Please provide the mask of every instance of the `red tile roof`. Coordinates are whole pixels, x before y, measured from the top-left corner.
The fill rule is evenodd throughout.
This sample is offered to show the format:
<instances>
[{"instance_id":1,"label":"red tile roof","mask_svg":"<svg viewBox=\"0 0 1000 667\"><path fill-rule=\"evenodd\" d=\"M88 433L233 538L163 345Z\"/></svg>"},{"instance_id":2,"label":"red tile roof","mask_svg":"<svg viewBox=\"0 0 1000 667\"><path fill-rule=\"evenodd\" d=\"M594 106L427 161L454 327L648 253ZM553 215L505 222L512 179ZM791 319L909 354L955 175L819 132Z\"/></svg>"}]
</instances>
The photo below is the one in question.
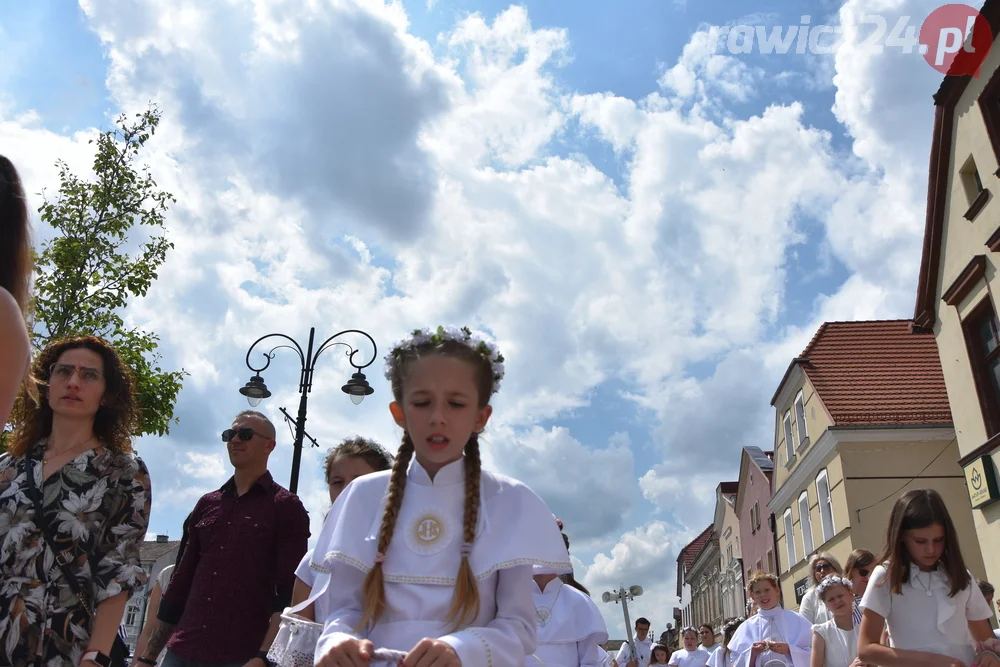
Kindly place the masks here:
<instances>
[{"instance_id":1,"label":"red tile roof","mask_svg":"<svg viewBox=\"0 0 1000 667\"><path fill-rule=\"evenodd\" d=\"M700 535L682 549L678 559L683 558L683 569L685 573L693 564L698 554L711 538L715 524L710 524Z\"/></svg>"},{"instance_id":2,"label":"red tile roof","mask_svg":"<svg viewBox=\"0 0 1000 667\"><path fill-rule=\"evenodd\" d=\"M910 320L887 321L827 322L822 325L802 354L799 363L832 417L834 425L910 425L951 423L952 419L935 337L932 332L913 327Z\"/></svg>"}]
</instances>

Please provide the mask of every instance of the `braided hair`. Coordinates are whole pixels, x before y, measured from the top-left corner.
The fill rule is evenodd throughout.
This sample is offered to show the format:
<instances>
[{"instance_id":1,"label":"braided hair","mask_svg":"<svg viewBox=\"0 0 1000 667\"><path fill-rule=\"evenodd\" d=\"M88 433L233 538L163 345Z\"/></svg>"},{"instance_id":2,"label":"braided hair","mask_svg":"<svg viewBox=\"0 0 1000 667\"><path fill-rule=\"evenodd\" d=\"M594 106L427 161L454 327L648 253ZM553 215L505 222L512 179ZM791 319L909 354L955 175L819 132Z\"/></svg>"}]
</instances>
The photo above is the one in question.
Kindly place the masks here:
<instances>
[{"instance_id":1,"label":"braided hair","mask_svg":"<svg viewBox=\"0 0 1000 667\"><path fill-rule=\"evenodd\" d=\"M472 623L479 614L480 604L476 578L469 561L480 509L481 462L478 433L472 433L464 448L465 470L465 492L462 554L451 606L445 620L454 624L456 629ZM437 355L464 360L475 366L479 408L487 406L494 389L495 376L490 361L468 346L456 341L444 340L427 342L409 348L395 359L392 369L391 382L394 399L398 404L403 404L403 385L414 364L423 357ZM404 432L401 444L392 467L387 499L380 526L377 547L378 554L386 554L391 543L405 492L407 472L415 450L410 433ZM358 629L377 623L385 610L385 589L382 559L378 558L363 582L363 613Z\"/></svg>"}]
</instances>

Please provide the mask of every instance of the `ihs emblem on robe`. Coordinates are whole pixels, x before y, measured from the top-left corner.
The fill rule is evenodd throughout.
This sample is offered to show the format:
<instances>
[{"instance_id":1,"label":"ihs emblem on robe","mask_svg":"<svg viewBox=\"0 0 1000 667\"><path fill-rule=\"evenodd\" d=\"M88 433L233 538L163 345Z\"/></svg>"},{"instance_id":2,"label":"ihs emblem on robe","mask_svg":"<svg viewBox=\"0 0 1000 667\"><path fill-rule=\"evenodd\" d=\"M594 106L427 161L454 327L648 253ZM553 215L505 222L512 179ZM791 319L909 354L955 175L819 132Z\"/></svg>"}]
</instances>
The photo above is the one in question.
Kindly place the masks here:
<instances>
[{"instance_id":1,"label":"ihs emblem on robe","mask_svg":"<svg viewBox=\"0 0 1000 667\"><path fill-rule=\"evenodd\" d=\"M536 609L536 623L538 627L543 627L547 625L551 617L551 610L546 607L540 607Z\"/></svg>"},{"instance_id":2,"label":"ihs emblem on robe","mask_svg":"<svg viewBox=\"0 0 1000 667\"><path fill-rule=\"evenodd\" d=\"M454 531L444 513L437 511L425 511L417 514L410 520L406 534L406 541L409 547L415 552L422 555L428 555L440 552L451 542Z\"/></svg>"}]
</instances>

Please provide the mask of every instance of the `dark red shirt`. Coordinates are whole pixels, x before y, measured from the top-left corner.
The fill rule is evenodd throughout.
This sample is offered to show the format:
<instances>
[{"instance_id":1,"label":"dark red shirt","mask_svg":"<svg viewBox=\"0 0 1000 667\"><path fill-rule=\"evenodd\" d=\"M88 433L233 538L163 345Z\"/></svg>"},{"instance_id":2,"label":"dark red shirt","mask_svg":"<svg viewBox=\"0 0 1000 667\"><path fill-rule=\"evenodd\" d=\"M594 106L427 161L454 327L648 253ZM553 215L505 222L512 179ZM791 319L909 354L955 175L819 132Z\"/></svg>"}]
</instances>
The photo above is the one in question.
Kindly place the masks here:
<instances>
[{"instance_id":1,"label":"dark red shirt","mask_svg":"<svg viewBox=\"0 0 1000 667\"><path fill-rule=\"evenodd\" d=\"M193 513L188 544L161 601L158 619L176 625L167 648L181 657L201 662L218 663L246 662L258 654L273 612L284 610L291 598L296 567L307 550L310 520L299 498L273 481L267 472L242 496L237 496L234 477L217 491L206 494L197 503Z\"/></svg>"}]
</instances>

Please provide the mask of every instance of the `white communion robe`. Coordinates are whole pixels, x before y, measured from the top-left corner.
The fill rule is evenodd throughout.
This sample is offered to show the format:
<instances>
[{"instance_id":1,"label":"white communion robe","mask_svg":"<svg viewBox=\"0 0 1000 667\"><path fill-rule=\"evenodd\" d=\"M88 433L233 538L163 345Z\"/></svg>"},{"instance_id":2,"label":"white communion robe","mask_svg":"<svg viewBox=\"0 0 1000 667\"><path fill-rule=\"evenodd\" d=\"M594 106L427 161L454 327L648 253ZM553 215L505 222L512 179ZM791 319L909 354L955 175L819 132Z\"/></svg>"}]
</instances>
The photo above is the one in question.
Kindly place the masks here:
<instances>
[{"instance_id":1,"label":"white communion robe","mask_svg":"<svg viewBox=\"0 0 1000 667\"><path fill-rule=\"evenodd\" d=\"M377 624L357 630L363 614L362 582L375 563L378 536L392 472L378 472L355 479L336 500L323 526L310 567L329 574L328 586L312 595L325 597L322 607L331 611L321 620L325 626L316 647L317 661L344 638L367 638L378 647L408 652L423 638L435 638L452 645L464 666L522 667L536 646L536 615L531 593L533 565L563 574L573 571L560 531L545 503L526 486L516 480L482 471L480 486L480 509L469 561L477 581L480 604L479 614L471 624L457 629L445 619L450 608L461 558L465 491L464 458L442 467L432 479L415 458L408 468L406 485L393 536L383 562L386 608Z\"/></svg>"},{"instance_id":2,"label":"white communion robe","mask_svg":"<svg viewBox=\"0 0 1000 667\"><path fill-rule=\"evenodd\" d=\"M651 658L652 648L652 639L648 635L642 642L637 639L634 640L638 661L638 667L648 667ZM627 641L621 645L616 657L616 660L620 667L625 667L629 661L633 658L630 645Z\"/></svg>"},{"instance_id":3,"label":"white communion robe","mask_svg":"<svg viewBox=\"0 0 1000 667\"><path fill-rule=\"evenodd\" d=\"M540 590L533 580L532 585L534 606L536 610L537 644L534 654L527 656L526 667L601 667L603 663L599 645L609 640L606 625L602 616L592 599L581 591L562 582L558 577L547 583L544 590Z\"/></svg>"},{"instance_id":4,"label":"white communion robe","mask_svg":"<svg viewBox=\"0 0 1000 667\"><path fill-rule=\"evenodd\" d=\"M782 664L792 667L809 667L810 663L812 636L812 624L799 614L777 606L769 610L760 610L741 624L728 645L729 650L734 658L733 664L739 667L754 667L749 664L753 643L767 640L784 642L789 645L791 657L769 651L762 652L759 656L755 667L777 667Z\"/></svg>"}]
</instances>

